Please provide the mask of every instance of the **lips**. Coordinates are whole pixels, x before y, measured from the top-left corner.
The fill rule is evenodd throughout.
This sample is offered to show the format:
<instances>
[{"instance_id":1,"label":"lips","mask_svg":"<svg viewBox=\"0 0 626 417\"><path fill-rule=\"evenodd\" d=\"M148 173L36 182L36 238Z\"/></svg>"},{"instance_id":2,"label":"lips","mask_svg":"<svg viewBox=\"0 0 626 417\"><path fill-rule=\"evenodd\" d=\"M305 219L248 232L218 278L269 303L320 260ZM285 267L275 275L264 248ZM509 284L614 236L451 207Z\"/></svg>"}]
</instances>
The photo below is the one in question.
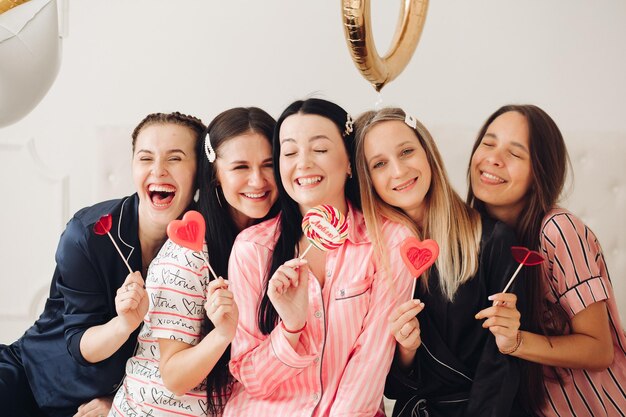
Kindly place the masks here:
<instances>
[{"instance_id":1,"label":"lips","mask_svg":"<svg viewBox=\"0 0 626 417\"><path fill-rule=\"evenodd\" d=\"M147 191L150 199L153 205L160 208L169 206L172 202L175 196L176 192L176 187L172 185L168 184L150 184Z\"/></svg>"},{"instance_id":2,"label":"lips","mask_svg":"<svg viewBox=\"0 0 626 417\"><path fill-rule=\"evenodd\" d=\"M262 200L269 196L270 192L269 191L265 191L263 192L256 192L258 193L246 192L240 194L244 196L249 199L258 200Z\"/></svg>"},{"instance_id":3,"label":"lips","mask_svg":"<svg viewBox=\"0 0 626 417\"><path fill-rule=\"evenodd\" d=\"M483 181L489 184L501 184L506 182L505 180L491 173L484 171L480 171L480 176Z\"/></svg>"},{"instance_id":4,"label":"lips","mask_svg":"<svg viewBox=\"0 0 626 417\"><path fill-rule=\"evenodd\" d=\"M415 177L393 188L394 191L403 191L409 188L414 185L417 181L418 177Z\"/></svg>"},{"instance_id":5,"label":"lips","mask_svg":"<svg viewBox=\"0 0 626 417\"><path fill-rule=\"evenodd\" d=\"M298 185L303 186L313 185L318 183L322 181L322 177L320 176L310 176L308 177L301 177L296 179L295 181Z\"/></svg>"}]
</instances>

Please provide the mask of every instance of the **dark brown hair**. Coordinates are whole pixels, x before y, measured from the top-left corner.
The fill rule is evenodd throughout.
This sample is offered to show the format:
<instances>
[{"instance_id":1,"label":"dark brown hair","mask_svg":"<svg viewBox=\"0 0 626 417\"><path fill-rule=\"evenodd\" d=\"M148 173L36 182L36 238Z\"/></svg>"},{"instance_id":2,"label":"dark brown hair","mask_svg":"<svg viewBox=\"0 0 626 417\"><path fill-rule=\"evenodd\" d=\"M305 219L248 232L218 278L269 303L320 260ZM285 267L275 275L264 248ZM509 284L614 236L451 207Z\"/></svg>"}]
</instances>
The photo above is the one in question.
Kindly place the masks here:
<instances>
[{"instance_id":1,"label":"dark brown hair","mask_svg":"<svg viewBox=\"0 0 626 417\"><path fill-rule=\"evenodd\" d=\"M206 128L202 121L196 117L176 112L171 113L153 113L148 115L137 125L132 134L132 150L134 154L135 148L136 140L140 132L146 127L157 124L173 124L187 127L192 130L197 141L198 142Z\"/></svg>"},{"instance_id":2,"label":"dark brown hair","mask_svg":"<svg viewBox=\"0 0 626 417\"><path fill-rule=\"evenodd\" d=\"M515 225L516 234L521 244L533 250L540 250L540 238L542 223L545 216L557 203L565 184L569 160L563 136L555 122L545 111L534 105L507 105L500 108L487 119L481 128L472 149L472 157L480 144L488 128L497 117L508 112L517 112L526 118L528 128L531 171L531 184L525 198L525 204ZM540 268L527 268L522 281L527 300L521 300L522 328L531 332L548 336L566 333L569 323L569 318L558 303L554 304L546 300ZM546 400L543 382L544 377L542 365L525 361L520 389L520 403L529 407L530 411L539 410ZM487 212L485 203L475 197L471 186L470 171L468 167L468 176L469 188L467 198L468 203L483 213Z\"/></svg>"}]
</instances>

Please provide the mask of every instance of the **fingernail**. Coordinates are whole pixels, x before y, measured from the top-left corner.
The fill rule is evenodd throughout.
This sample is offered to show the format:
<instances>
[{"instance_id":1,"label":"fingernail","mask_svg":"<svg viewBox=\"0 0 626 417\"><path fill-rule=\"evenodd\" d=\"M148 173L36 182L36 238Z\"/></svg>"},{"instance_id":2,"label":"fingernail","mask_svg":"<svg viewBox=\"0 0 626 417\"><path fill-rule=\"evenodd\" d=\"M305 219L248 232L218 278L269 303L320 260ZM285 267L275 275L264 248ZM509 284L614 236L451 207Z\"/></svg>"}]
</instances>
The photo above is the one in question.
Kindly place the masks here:
<instances>
[{"instance_id":1,"label":"fingernail","mask_svg":"<svg viewBox=\"0 0 626 417\"><path fill-rule=\"evenodd\" d=\"M414 299L416 300L413 300L415 305L418 305L422 302L418 299Z\"/></svg>"},{"instance_id":2,"label":"fingernail","mask_svg":"<svg viewBox=\"0 0 626 417\"><path fill-rule=\"evenodd\" d=\"M489 297L488 295L488 300L493 300L494 299L494 295L490 295Z\"/></svg>"}]
</instances>

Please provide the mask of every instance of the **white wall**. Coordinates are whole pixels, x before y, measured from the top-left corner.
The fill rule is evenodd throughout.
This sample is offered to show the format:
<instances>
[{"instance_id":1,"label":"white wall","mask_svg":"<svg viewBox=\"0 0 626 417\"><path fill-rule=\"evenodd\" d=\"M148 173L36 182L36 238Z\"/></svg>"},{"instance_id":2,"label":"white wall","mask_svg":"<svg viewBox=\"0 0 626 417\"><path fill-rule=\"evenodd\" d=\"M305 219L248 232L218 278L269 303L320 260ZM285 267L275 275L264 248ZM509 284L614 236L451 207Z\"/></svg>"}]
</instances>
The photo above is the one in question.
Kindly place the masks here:
<instances>
[{"instance_id":1,"label":"white wall","mask_svg":"<svg viewBox=\"0 0 626 417\"><path fill-rule=\"evenodd\" d=\"M4 191L0 213L4 232L0 234L0 260L4 266L0 279L0 342L12 342L36 317L54 269L53 257L58 236L71 213L98 200L132 192L127 169L130 158L130 130L145 114L157 111L180 111L195 114L207 122L217 113L232 106L259 105L275 116L292 100L312 94L338 102L354 114L372 107L378 96L353 66L343 37L340 1L319 1L83 0L69 2L69 35L63 40L62 65L54 86L36 109L19 123L0 129L0 170ZM626 94L626 24L626 2L615 0L591 2L576 0L528 1L486 0L480 1L432 0L420 44L410 64L400 76L382 90L383 104L404 106L436 133L456 187L465 192L464 172L472 140L482 121L500 105L511 102L531 102L542 106L583 153L593 158L595 148L611 143L622 154L603 150L609 160L575 180L610 191L624 205L624 183L607 181L607 172L617 179L624 178L622 159L626 134L623 117ZM626 230L622 212L612 208L613 196L605 194L604 215L591 224L602 240L616 241L609 263L622 311L626 310L626 287L623 282L624 262L616 270L610 263L619 256ZM387 47L395 26L399 2L379 0L374 3L374 26L381 54ZM585 205L585 188L575 185L573 194ZM578 159L573 168L582 170Z\"/></svg>"}]
</instances>

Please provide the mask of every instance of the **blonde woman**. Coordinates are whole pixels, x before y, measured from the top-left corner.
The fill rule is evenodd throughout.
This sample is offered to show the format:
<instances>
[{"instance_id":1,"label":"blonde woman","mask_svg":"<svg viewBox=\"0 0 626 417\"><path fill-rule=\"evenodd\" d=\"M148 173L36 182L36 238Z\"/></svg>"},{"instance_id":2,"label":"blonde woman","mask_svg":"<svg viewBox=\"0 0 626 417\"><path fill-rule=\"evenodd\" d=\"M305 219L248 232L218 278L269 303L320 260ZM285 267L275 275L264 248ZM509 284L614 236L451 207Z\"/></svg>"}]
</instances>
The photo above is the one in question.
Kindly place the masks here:
<instances>
[{"instance_id":1,"label":"blonde woman","mask_svg":"<svg viewBox=\"0 0 626 417\"><path fill-rule=\"evenodd\" d=\"M430 134L421 123L398 108L387 108L362 114L356 122L357 130L355 160L360 186L364 217L370 234L383 260L390 256L380 239L380 219L389 219L409 227L419 239L434 239L439 244L440 254L434 266L420 277L413 300L402 304L390 316L390 329L397 342L392 369L388 377L385 392L388 397L396 399L393 416L511 416L519 379L518 362L499 352L493 336L473 318L477 312L493 303L487 297L502 290L514 267L510 249L515 235L506 225L484 218L466 205L450 185L438 150Z\"/></svg>"}]
</instances>

